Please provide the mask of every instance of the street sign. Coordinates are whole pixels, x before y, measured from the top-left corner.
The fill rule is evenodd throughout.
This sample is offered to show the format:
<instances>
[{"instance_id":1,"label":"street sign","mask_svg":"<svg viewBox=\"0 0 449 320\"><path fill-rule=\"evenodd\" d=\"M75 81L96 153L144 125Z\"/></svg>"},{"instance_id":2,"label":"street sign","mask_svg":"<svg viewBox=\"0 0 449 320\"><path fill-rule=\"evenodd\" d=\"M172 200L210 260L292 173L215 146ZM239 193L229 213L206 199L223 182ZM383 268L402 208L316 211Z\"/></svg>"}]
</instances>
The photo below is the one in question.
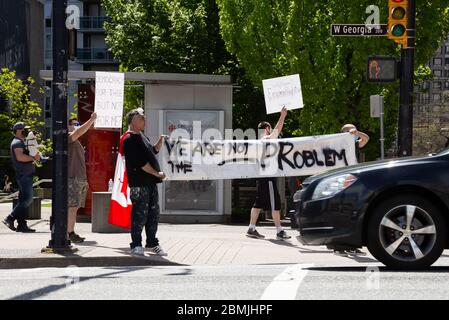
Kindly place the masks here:
<instances>
[{"instance_id":1,"label":"street sign","mask_svg":"<svg viewBox=\"0 0 449 320\"><path fill-rule=\"evenodd\" d=\"M387 56L371 56L368 58L367 71L367 78L368 82L373 83L386 83L393 82L397 80L397 62L396 58Z\"/></svg>"},{"instance_id":2,"label":"street sign","mask_svg":"<svg viewBox=\"0 0 449 320\"><path fill-rule=\"evenodd\" d=\"M331 35L334 36L386 36L388 28L387 29L387 24L372 25L360 24L331 24Z\"/></svg>"},{"instance_id":3,"label":"street sign","mask_svg":"<svg viewBox=\"0 0 449 320\"><path fill-rule=\"evenodd\" d=\"M379 118L383 112L384 101L384 97L380 95L373 95L371 96L370 97L370 114L372 118Z\"/></svg>"},{"instance_id":4,"label":"street sign","mask_svg":"<svg viewBox=\"0 0 449 320\"><path fill-rule=\"evenodd\" d=\"M380 95L371 95L370 98L370 109L371 117L376 118L380 118L380 134L381 154L381 159L384 159L385 154L384 149L384 119L384 97Z\"/></svg>"}]
</instances>

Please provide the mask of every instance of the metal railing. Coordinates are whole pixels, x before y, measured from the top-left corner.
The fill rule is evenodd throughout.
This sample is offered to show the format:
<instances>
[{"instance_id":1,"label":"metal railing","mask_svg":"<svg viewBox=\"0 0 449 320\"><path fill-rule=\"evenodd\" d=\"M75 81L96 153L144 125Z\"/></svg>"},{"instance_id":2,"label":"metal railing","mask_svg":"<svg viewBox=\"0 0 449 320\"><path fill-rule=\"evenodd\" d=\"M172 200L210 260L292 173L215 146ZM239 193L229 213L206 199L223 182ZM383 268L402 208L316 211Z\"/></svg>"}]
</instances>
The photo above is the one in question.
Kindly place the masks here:
<instances>
[{"instance_id":1,"label":"metal railing","mask_svg":"<svg viewBox=\"0 0 449 320\"><path fill-rule=\"evenodd\" d=\"M110 62L116 61L114 58L112 53L106 48L79 48L81 49L77 49L77 54L76 56L78 61L112 61Z\"/></svg>"},{"instance_id":2,"label":"metal railing","mask_svg":"<svg viewBox=\"0 0 449 320\"><path fill-rule=\"evenodd\" d=\"M104 24L105 22L109 22L111 21L110 17L102 16L86 16L84 17L80 17L80 31L92 30L97 31L103 31L104 29Z\"/></svg>"}]
</instances>

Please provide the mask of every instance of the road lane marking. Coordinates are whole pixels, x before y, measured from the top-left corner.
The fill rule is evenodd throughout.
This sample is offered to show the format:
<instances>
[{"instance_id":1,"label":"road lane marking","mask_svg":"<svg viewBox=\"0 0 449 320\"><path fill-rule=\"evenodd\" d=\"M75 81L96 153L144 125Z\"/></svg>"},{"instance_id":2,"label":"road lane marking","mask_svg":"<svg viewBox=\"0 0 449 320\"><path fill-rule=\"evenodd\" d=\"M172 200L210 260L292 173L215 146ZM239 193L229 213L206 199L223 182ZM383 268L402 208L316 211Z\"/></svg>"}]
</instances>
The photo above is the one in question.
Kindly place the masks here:
<instances>
[{"instance_id":1,"label":"road lane marking","mask_svg":"<svg viewBox=\"0 0 449 320\"><path fill-rule=\"evenodd\" d=\"M311 264L297 264L286 268L283 272L276 276L270 284L265 290L260 300L294 300L296 297L298 289L301 283L306 276L309 270L307 268L314 266Z\"/></svg>"}]
</instances>

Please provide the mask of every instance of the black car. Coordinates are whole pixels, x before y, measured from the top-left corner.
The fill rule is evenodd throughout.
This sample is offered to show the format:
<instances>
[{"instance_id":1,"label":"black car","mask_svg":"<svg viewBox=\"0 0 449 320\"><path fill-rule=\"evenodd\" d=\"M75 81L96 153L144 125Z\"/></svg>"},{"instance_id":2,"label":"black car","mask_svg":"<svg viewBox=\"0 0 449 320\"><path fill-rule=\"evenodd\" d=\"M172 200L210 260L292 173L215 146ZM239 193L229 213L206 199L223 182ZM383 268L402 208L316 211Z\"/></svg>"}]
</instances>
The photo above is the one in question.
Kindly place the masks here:
<instances>
[{"instance_id":1,"label":"black car","mask_svg":"<svg viewBox=\"0 0 449 320\"><path fill-rule=\"evenodd\" d=\"M366 163L328 172L307 178L302 185L302 189L294 194L295 213L300 233L298 239L303 245L327 245L328 248L340 250L367 247L373 256L388 267L404 269L416 269L429 267L440 257L444 249L449 247L449 148L440 153L423 157L413 157Z\"/></svg>"}]
</instances>

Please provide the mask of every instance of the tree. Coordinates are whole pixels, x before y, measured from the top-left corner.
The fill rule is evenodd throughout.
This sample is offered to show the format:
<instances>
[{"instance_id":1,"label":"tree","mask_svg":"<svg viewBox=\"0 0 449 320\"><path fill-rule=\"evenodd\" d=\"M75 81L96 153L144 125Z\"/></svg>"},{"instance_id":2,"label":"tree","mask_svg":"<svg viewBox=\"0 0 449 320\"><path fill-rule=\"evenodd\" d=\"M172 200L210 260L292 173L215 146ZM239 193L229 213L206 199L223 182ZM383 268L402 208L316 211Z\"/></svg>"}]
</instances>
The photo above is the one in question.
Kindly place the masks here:
<instances>
[{"instance_id":1,"label":"tree","mask_svg":"<svg viewBox=\"0 0 449 320\"><path fill-rule=\"evenodd\" d=\"M16 77L16 73L6 68L2 68L0 74L0 99L4 103L0 102L3 106L0 110L0 150L8 150L12 139L12 128L14 124L21 121L29 125L35 134L39 141L41 141L42 134L40 133L44 125L42 121L42 110L38 103L31 100L30 95L30 89L35 86L35 81L30 77L25 81ZM51 140L42 141L44 151L51 151ZM6 166L6 163L1 164ZM10 163L9 159L6 161ZM41 89L39 92L42 93Z\"/></svg>"},{"instance_id":2,"label":"tree","mask_svg":"<svg viewBox=\"0 0 449 320\"><path fill-rule=\"evenodd\" d=\"M263 117L257 110L263 103L263 94L245 77L245 71L234 56L228 52L220 33L218 10L215 0L135 0L131 1L111 0L103 0L104 7L112 22L104 24L107 35L106 40L114 55L121 60L123 70L132 71L218 74L230 74L236 86L234 93L233 124L234 128L254 128ZM134 83L127 83L125 90L125 111L134 108L143 98L143 89Z\"/></svg>"},{"instance_id":3,"label":"tree","mask_svg":"<svg viewBox=\"0 0 449 320\"><path fill-rule=\"evenodd\" d=\"M369 118L369 95L382 93L385 97L386 134L387 142L393 142L395 129L397 125L398 95L398 83L383 86L368 84L366 80L366 60L369 55L394 55L399 57L399 50L395 43L385 37L347 38L330 36L330 27L332 23L364 23L368 16L365 11L370 4L377 4L381 9L381 21L387 22L387 0L363 0L359 1L345 0L320 1L304 0L217 0L220 10L220 24L223 37L230 52L235 54L256 86L260 86L263 79L299 73L301 78L303 95L305 106L302 111L291 111L284 130L294 135L312 135L338 132L344 123L353 123L374 137L379 136L378 120ZM422 66L429 60L449 31L449 4L445 1L417 1L416 68L422 70ZM366 146L368 158L374 159L378 154L378 143L371 143ZM258 112L264 112L263 105Z\"/></svg>"}]
</instances>

